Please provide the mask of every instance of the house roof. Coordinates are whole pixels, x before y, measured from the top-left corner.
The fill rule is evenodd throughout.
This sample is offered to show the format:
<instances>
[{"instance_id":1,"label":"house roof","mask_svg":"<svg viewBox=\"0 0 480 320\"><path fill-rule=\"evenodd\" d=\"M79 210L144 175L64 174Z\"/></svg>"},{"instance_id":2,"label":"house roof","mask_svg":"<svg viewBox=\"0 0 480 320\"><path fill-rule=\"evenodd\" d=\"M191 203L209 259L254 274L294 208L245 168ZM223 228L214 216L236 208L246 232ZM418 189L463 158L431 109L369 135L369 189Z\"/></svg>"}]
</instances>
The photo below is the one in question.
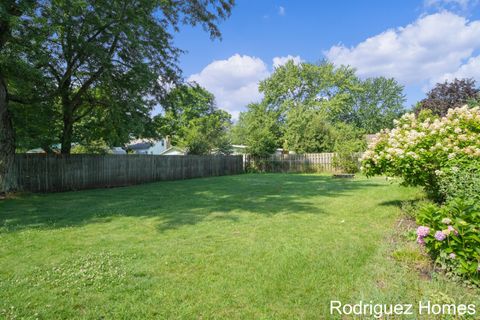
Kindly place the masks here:
<instances>
[{"instance_id":1,"label":"house roof","mask_svg":"<svg viewBox=\"0 0 480 320\"><path fill-rule=\"evenodd\" d=\"M42 148L34 148L36 149L31 149L25 152L28 153L46 153L44 149Z\"/></svg>"},{"instance_id":2,"label":"house roof","mask_svg":"<svg viewBox=\"0 0 480 320\"><path fill-rule=\"evenodd\" d=\"M161 140L147 139L149 138L143 138L141 139L135 139L130 141L126 146L127 149L134 150L142 150L147 149L154 145L155 144Z\"/></svg>"},{"instance_id":3,"label":"house roof","mask_svg":"<svg viewBox=\"0 0 480 320\"><path fill-rule=\"evenodd\" d=\"M127 145L127 148L133 150L141 150L150 148L153 144L154 143L146 142L142 142L138 143L132 144Z\"/></svg>"},{"instance_id":4,"label":"house roof","mask_svg":"<svg viewBox=\"0 0 480 320\"><path fill-rule=\"evenodd\" d=\"M166 154L170 152L171 151L177 151L183 153L185 153L185 150L181 148L174 146L173 146L169 148L160 153L160 155Z\"/></svg>"}]
</instances>

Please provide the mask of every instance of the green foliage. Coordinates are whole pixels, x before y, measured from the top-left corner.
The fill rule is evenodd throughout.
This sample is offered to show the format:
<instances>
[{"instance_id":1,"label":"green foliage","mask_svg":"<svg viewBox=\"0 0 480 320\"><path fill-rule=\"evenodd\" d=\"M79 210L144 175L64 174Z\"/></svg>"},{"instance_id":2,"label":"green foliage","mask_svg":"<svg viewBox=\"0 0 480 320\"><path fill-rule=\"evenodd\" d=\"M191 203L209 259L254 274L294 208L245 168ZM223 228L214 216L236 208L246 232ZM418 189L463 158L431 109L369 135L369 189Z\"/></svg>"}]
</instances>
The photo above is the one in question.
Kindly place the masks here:
<instances>
[{"instance_id":1,"label":"green foliage","mask_svg":"<svg viewBox=\"0 0 480 320\"><path fill-rule=\"evenodd\" d=\"M155 117L156 128L160 136L169 136L174 146L178 145L186 149L189 154L207 154L213 152L225 154L231 153L231 149L230 142L227 136L227 132L231 125L230 114L215 107L214 95L195 83L177 85L169 91L162 100L162 106L166 112Z\"/></svg>"},{"instance_id":2,"label":"green foliage","mask_svg":"<svg viewBox=\"0 0 480 320\"><path fill-rule=\"evenodd\" d=\"M274 73L268 78L260 82L259 89L264 95L264 102L271 108L281 113L282 119L286 117L286 114L290 109L300 107L320 111L331 119L335 119L351 107L354 100L354 92L360 90L360 86L356 77L354 69L346 66L341 66L337 67L330 63L325 61L318 64L303 63L297 64L290 60L286 64L276 68Z\"/></svg>"},{"instance_id":3,"label":"green foliage","mask_svg":"<svg viewBox=\"0 0 480 320\"><path fill-rule=\"evenodd\" d=\"M421 208L417 217L417 223L423 227L428 227L430 232L425 236L419 231L419 243L424 243L427 250L432 256L438 266L446 271L448 275L463 281L467 285L475 284L480 287L480 238L479 234L480 226L480 208L476 202L454 199L446 205L442 207L432 204L426 205Z\"/></svg>"},{"instance_id":4,"label":"green foliage","mask_svg":"<svg viewBox=\"0 0 480 320\"><path fill-rule=\"evenodd\" d=\"M332 150L334 145L335 127L326 118L321 112L303 107L298 107L288 110L284 127L283 136L284 141L283 146L286 150L290 150L299 153L327 152Z\"/></svg>"},{"instance_id":5,"label":"green foliage","mask_svg":"<svg viewBox=\"0 0 480 320\"><path fill-rule=\"evenodd\" d=\"M25 104L11 103L10 108L12 112L15 131L16 143L17 151L24 151L40 147L47 151L54 145L60 142L59 138L61 133L62 124L60 118L62 114L58 105L48 106L44 104Z\"/></svg>"},{"instance_id":6,"label":"green foliage","mask_svg":"<svg viewBox=\"0 0 480 320\"><path fill-rule=\"evenodd\" d=\"M158 115L154 118L158 133L162 136L169 136L175 145L182 137L184 128L189 126L190 122L197 119L211 114L215 109L214 95L195 83L187 83L174 86L169 90L167 94L163 96L160 102L164 112Z\"/></svg>"},{"instance_id":7,"label":"green foliage","mask_svg":"<svg viewBox=\"0 0 480 320\"><path fill-rule=\"evenodd\" d=\"M213 151L214 153L224 155L230 155L233 153L233 149L232 145L231 140L228 135L228 133L226 134L222 132L216 141Z\"/></svg>"},{"instance_id":8,"label":"green foliage","mask_svg":"<svg viewBox=\"0 0 480 320\"><path fill-rule=\"evenodd\" d=\"M415 107L415 113L417 114L423 110L430 110L435 116L445 116L449 109L458 108L468 104L472 106L478 105L480 94L480 90L476 86L475 80L471 79L455 79L452 81L446 81L443 83L438 83L427 93L427 97L419 102Z\"/></svg>"},{"instance_id":9,"label":"green foliage","mask_svg":"<svg viewBox=\"0 0 480 320\"><path fill-rule=\"evenodd\" d=\"M242 113L240 114L239 125L243 127L246 133L246 138L245 142L248 148L247 152L255 156L265 156L274 153L279 144L280 129L278 124L279 114L277 111L269 109L265 104L250 104L248 107L248 112Z\"/></svg>"},{"instance_id":10,"label":"green foliage","mask_svg":"<svg viewBox=\"0 0 480 320\"><path fill-rule=\"evenodd\" d=\"M87 144L82 145L78 144L72 147L72 149L71 153L74 154L106 154L110 153L110 149L108 145L102 140L99 140L95 141L91 141Z\"/></svg>"},{"instance_id":11,"label":"green foliage","mask_svg":"<svg viewBox=\"0 0 480 320\"><path fill-rule=\"evenodd\" d=\"M339 170L345 173L355 173L359 171L360 163L359 159L360 157L360 153L364 151L366 147L366 142L362 131L353 126L342 123L338 123L335 127L334 137L335 141L334 149L335 155L333 160L333 164L337 170Z\"/></svg>"},{"instance_id":12,"label":"green foliage","mask_svg":"<svg viewBox=\"0 0 480 320\"><path fill-rule=\"evenodd\" d=\"M253 147L256 154L267 154L280 147L297 153L332 152L335 144L334 134L336 123L345 123L355 126L364 132L374 132L393 125L393 120L402 114L404 101L403 88L394 79L374 78L363 81L356 76L354 69L344 66L336 66L326 61L317 64L305 63L295 64L292 60L277 68L270 77L260 82L259 90L265 95L261 103L264 113L258 112L256 104L249 107L233 130L232 134L236 143L248 144L252 141L258 146ZM273 131L256 129L260 124Z\"/></svg>"},{"instance_id":13,"label":"green foliage","mask_svg":"<svg viewBox=\"0 0 480 320\"><path fill-rule=\"evenodd\" d=\"M473 161L452 161L450 167L445 169L445 173L439 179L439 189L442 196L447 202L453 199L458 198L466 200L472 200L480 203L480 160L476 159Z\"/></svg>"},{"instance_id":14,"label":"green foliage","mask_svg":"<svg viewBox=\"0 0 480 320\"><path fill-rule=\"evenodd\" d=\"M183 128L182 131L184 132L183 136L179 141L179 145L185 148L189 154L207 154L213 152L228 152L230 143L226 138L226 133L230 124L230 115L226 112L222 110L215 110L213 113L201 118L195 119L190 122L188 127Z\"/></svg>"},{"instance_id":15,"label":"green foliage","mask_svg":"<svg viewBox=\"0 0 480 320\"><path fill-rule=\"evenodd\" d=\"M181 25L200 25L214 38L221 37L217 23L229 16L233 4L232 0L192 1L156 1L144 0L136 1L51 0L39 2L36 8L21 15L19 23L13 25L12 33L22 38L11 42L7 48L16 64L10 68L15 71L16 66L26 65L32 70L37 69L44 86L37 86L38 81L29 81L28 85L14 85L20 96L29 96L29 90L33 90L38 102L47 108L52 107L55 111L53 121L61 122L60 133L53 138L47 129L43 134L52 140L59 139L62 144L62 153L70 153L71 143L98 139L99 134L107 141L126 142L127 137L134 136L140 131L142 136L151 133L151 126L145 123L147 114L165 93L165 84L179 81L181 72L177 65L179 56L182 51L173 44L173 34L178 31ZM115 119L115 132L110 135L107 131L93 133L94 137L88 137L89 130L85 129L77 137L75 132L85 125L88 129L106 123L105 118L110 116ZM40 126L23 126L26 121L17 121L19 132L26 132L25 136L33 136ZM8 81L20 81L20 77L11 76ZM29 122L35 121L34 116L29 113ZM25 100L22 104L38 104Z\"/></svg>"},{"instance_id":16,"label":"green foliage","mask_svg":"<svg viewBox=\"0 0 480 320\"><path fill-rule=\"evenodd\" d=\"M377 77L379 78L369 78L361 82L361 90L355 94L355 103L351 111L343 116L343 121L354 124L359 128L363 129L367 133L374 133L378 132L382 129L393 127L393 121L403 115L405 112L404 104L406 100L403 91L403 86L399 84L394 78Z\"/></svg>"},{"instance_id":17,"label":"green foliage","mask_svg":"<svg viewBox=\"0 0 480 320\"><path fill-rule=\"evenodd\" d=\"M421 115L418 119L414 114L406 114L396 123L396 127L392 130L385 130L378 134L375 140L364 155L363 166L365 173L370 176L375 175L385 175L402 177L405 184L415 186L422 186L433 199L441 200L442 196L439 189L439 180L457 163L465 164L474 161L480 157L480 107L470 108L466 106L461 108L450 109L446 116L441 118L423 118L426 114Z\"/></svg>"}]
</instances>

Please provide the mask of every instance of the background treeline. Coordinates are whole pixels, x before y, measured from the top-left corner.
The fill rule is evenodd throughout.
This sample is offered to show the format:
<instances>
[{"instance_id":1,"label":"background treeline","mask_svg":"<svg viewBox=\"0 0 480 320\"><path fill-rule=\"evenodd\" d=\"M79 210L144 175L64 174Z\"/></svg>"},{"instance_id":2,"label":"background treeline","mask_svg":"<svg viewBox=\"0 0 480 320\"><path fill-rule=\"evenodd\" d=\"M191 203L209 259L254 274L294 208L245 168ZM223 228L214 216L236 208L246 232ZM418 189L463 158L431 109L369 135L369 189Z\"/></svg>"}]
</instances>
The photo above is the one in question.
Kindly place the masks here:
<instances>
[{"instance_id":1,"label":"background treeline","mask_svg":"<svg viewBox=\"0 0 480 320\"><path fill-rule=\"evenodd\" d=\"M355 70L347 66L337 66L325 61L318 64L305 63L295 64L292 60L286 64L276 68L273 74L258 85L265 98L260 102L249 105L246 112L241 113L239 120L232 130L232 141L249 146L249 152L255 155L264 155L272 153L277 147L298 153L329 152L348 149L349 152L362 151L365 147L364 134L374 133L383 128L391 128L393 121L405 112L403 87L393 79L381 77L362 80L355 74Z\"/></svg>"}]
</instances>

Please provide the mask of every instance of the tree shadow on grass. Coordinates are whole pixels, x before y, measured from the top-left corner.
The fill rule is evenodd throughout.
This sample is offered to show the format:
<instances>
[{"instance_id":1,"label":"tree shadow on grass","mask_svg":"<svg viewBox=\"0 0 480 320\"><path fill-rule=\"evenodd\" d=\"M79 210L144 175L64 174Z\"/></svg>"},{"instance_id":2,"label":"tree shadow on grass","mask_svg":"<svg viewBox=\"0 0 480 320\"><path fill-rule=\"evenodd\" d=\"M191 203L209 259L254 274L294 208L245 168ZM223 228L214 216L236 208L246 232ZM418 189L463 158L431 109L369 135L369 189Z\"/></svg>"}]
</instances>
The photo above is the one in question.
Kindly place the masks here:
<instances>
[{"instance_id":1,"label":"tree shadow on grass","mask_svg":"<svg viewBox=\"0 0 480 320\"><path fill-rule=\"evenodd\" d=\"M207 219L221 219L235 222L239 219L235 211L249 212L269 216L280 214L327 214L322 208L312 202L312 197L334 197L347 196L351 192L359 189L384 186L373 181L359 180L339 180L323 175L277 174L244 174L240 175L176 181L167 181L128 187L48 194L30 194L0 202L0 232L10 232L30 228L47 228L51 229L69 226L79 226L96 222L108 222L116 216L141 217L151 217L158 218L158 230L163 231L187 225L193 225Z\"/></svg>"},{"instance_id":2,"label":"tree shadow on grass","mask_svg":"<svg viewBox=\"0 0 480 320\"><path fill-rule=\"evenodd\" d=\"M421 202L426 200L427 199L421 196L417 196L415 199L403 200L393 200L381 202L379 205L384 206L390 206L400 208L409 207L413 207L417 206Z\"/></svg>"}]
</instances>

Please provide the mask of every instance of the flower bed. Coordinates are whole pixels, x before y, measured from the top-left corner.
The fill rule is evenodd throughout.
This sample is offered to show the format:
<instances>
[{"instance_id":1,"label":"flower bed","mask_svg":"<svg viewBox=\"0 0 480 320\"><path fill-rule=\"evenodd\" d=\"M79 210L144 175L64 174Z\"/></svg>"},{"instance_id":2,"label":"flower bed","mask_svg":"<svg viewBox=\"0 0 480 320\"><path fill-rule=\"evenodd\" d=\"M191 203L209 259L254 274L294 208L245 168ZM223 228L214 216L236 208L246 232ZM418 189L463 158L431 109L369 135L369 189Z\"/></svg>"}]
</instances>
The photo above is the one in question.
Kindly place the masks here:
<instances>
[{"instance_id":1,"label":"flower bed","mask_svg":"<svg viewBox=\"0 0 480 320\"><path fill-rule=\"evenodd\" d=\"M424 246L431 255L438 267L444 270L450 275L463 281L467 284L474 284L480 287L480 206L472 202L468 202L461 200L455 200L444 206L440 206L433 204L423 206L419 211L417 218L417 223L421 225L417 228L417 241L420 245Z\"/></svg>"},{"instance_id":2,"label":"flower bed","mask_svg":"<svg viewBox=\"0 0 480 320\"><path fill-rule=\"evenodd\" d=\"M423 187L431 199L438 202L425 205L417 212L417 242L424 247L434 260L437 266L446 271L448 275L470 286L480 286L480 202L480 195L480 107L470 108L466 106L456 109L450 109L445 117L436 118L423 112L418 118L411 114L407 114L397 121L394 129L381 131L363 156L362 169L368 176L384 174L384 175L402 177L404 184Z\"/></svg>"}]
</instances>

